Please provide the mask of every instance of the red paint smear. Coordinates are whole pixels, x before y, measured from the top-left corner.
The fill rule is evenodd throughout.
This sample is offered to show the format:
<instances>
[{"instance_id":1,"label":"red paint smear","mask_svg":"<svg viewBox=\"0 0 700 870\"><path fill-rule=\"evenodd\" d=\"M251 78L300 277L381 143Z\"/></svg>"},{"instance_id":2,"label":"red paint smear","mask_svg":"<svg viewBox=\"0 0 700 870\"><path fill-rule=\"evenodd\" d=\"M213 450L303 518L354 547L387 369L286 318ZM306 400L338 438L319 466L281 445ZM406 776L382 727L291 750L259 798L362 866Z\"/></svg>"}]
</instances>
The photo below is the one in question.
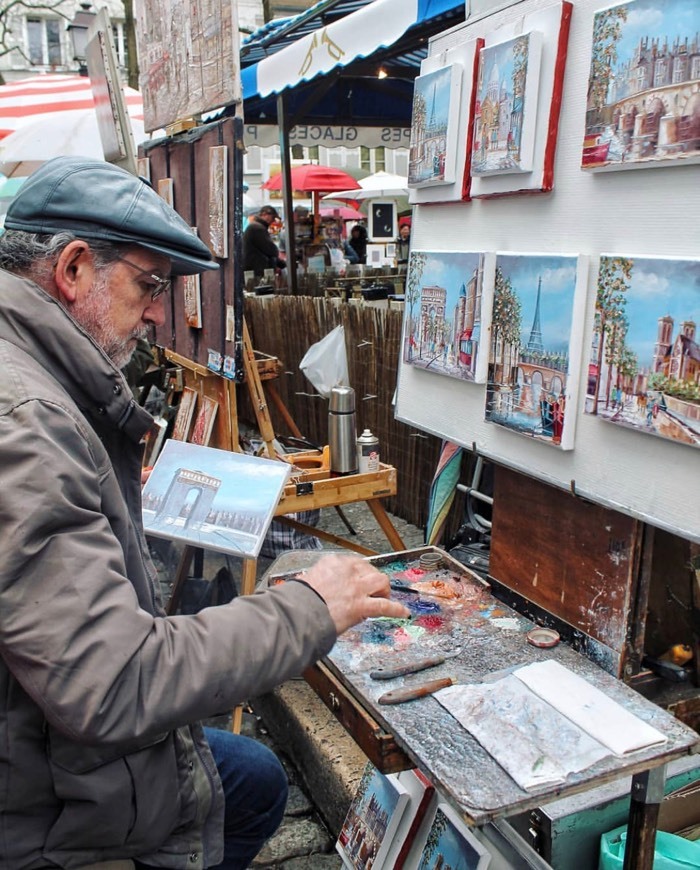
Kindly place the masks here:
<instances>
[{"instance_id":1,"label":"red paint smear","mask_svg":"<svg viewBox=\"0 0 700 870\"><path fill-rule=\"evenodd\" d=\"M418 568L410 568L405 571L396 574L396 578L408 581L410 582L418 580L424 577L427 572L425 570Z\"/></svg>"},{"instance_id":2,"label":"red paint smear","mask_svg":"<svg viewBox=\"0 0 700 870\"><path fill-rule=\"evenodd\" d=\"M418 625L427 629L435 629L440 628L445 624L445 620L442 616L428 614L416 618L413 622L414 625Z\"/></svg>"}]
</instances>

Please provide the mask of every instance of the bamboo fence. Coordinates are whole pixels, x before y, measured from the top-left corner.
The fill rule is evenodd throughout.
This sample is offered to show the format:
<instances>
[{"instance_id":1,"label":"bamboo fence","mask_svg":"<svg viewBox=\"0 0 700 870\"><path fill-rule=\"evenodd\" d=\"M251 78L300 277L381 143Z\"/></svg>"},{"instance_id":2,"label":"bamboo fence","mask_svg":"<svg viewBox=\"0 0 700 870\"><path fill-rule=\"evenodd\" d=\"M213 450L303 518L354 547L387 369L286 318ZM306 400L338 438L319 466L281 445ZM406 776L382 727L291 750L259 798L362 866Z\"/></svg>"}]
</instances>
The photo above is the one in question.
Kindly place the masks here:
<instances>
[{"instance_id":1,"label":"bamboo fence","mask_svg":"<svg viewBox=\"0 0 700 870\"><path fill-rule=\"evenodd\" d=\"M441 440L395 420L392 402L396 387L401 340L403 312L397 309L342 302L336 299L302 296L246 297L245 316L255 350L278 358L283 364L283 372L277 382L279 394L305 439L316 445L326 445L328 437L328 402L321 397L299 369L299 363L310 346L322 338L338 325L344 326L350 383L356 394L358 434L368 427L379 439L381 461L397 468L398 489L396 497L386 499L386 507L392 513L421 528L425 528L428 513L430 487L441 449ZM462 522L463 499L458 492L445 532L445 541L449 541ZM251 420L255 419L245 391L240 391L239 416ZM270 403L270 411L275 431L282 435L290 434L276 408ZM469 462L464 460L462 473L465 480Z\"/></svg>"}]
</instances>

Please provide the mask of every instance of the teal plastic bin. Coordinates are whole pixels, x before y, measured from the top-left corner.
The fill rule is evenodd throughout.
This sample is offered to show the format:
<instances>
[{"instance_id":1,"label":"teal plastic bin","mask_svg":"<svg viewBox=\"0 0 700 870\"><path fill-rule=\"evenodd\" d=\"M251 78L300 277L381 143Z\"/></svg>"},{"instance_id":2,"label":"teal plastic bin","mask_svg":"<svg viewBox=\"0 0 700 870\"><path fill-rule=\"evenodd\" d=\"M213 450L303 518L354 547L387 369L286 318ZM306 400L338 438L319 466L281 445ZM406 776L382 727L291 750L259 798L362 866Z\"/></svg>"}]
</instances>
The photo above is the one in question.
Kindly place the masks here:
<instances>
[{"instance_id":1,"label":"teal plastic bin","mask_svg":"<svg viewBox=\"0 0 700 870\"><path fill-rule=\"evenodd\" d=\"M654 860L653 866L654 870L687 870L700 868L700 842L690 841L676 835L659 831L656 837ZM601 836L599 870L622 870L624 861L624 854L627 831L627 826L623 826Z\"/></svg>"}]
</instances>

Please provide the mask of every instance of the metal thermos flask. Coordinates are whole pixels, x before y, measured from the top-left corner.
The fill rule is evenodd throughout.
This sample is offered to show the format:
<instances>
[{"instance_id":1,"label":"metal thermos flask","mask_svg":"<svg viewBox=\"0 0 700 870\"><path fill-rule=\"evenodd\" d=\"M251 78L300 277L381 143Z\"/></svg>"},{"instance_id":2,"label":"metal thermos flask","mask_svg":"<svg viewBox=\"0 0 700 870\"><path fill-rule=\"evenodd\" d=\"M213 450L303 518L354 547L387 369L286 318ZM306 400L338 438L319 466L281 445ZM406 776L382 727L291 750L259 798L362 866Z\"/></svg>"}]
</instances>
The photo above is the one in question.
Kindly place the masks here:
<instances>
[{"instance_id":1,"label":"metal thermos flask","mask_svg":"<svg viewBox=\"0 0 700 870\"><path fill-rule=\"evenodd\" d=\"M337 474L348 474L357 472L356 427L355 404L355 391L349 386L336 386L331 389L329 408L329 432L330 466L331 472Z\"/></svg>"}]
</instances>

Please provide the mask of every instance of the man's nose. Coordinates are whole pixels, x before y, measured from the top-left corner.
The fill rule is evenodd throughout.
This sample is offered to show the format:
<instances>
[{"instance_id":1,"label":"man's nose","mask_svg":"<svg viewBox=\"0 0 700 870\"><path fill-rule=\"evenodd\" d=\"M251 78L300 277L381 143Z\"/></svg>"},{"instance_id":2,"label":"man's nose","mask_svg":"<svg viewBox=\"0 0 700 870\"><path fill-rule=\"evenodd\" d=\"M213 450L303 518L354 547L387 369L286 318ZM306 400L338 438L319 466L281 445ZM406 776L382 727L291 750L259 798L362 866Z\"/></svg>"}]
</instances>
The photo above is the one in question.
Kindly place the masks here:
<instances>
[{"instance_id":1,"label":"man's nose","mask_svg":"<svg viewBox=\"0 0 700 870\"><path fill-rule=\"evenodd\" d=\"M166 319L165 314L165 294L160 294L155 300L151 300L145 310L143 316L143 320L158 327L164 325Z\"/></svg>"}]
</instances>

